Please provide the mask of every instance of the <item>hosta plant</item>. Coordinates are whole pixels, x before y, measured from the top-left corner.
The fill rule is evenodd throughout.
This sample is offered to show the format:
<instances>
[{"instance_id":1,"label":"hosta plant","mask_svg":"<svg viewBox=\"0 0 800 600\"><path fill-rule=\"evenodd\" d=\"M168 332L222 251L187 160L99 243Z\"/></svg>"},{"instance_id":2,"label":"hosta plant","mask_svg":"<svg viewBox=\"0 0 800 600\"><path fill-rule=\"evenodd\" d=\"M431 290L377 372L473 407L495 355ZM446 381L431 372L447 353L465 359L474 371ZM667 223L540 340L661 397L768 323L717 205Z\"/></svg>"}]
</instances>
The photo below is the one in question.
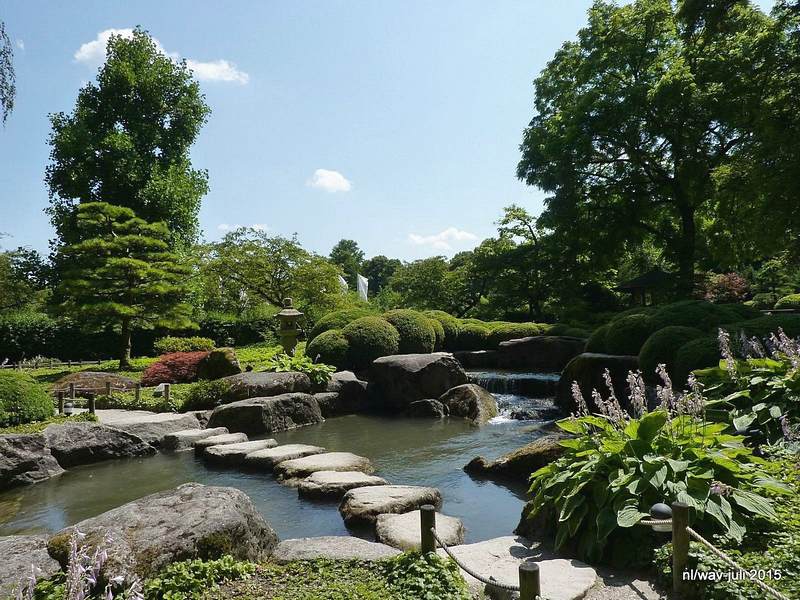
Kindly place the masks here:
<instances>
[{"instance_id":1,"label":"hosta plant","mask_svg":"<svg viewBox=\"0 0 800 600\"><path fill-rule=\"evenodd\" d=\"M630 414L622 409L605 372L610 395L604 399L595 389L593 399L601 414L589 414L578 385L572 385L580 413L557 423L559 428L573 436L560 442L565 449L564 456L532 474L530 491L533 495L530 517L544 511L556 520L556 548L572 541L581 557L594 561L603 558L610 539L627 540L629 549L639 551L630 541L647 535L647 528L638 525L655 503L681 501L691 506L691 523L702 530L721 532L732 539L741 539L749 522L755 517L776 518L771 504L762 494L764 488L783 490L782 485L765 475L759 467L763 462L744 446L742 437L725 433L726 423L708 423L704 418L704 398L700 384L690 378L691 391L678 395L674 394L664 366L660 364L658 371L664 383L657 388L661 406L647 412L644 385L640 373L629 373L628 380L631 391L629 400Z\"/></svg>"},{"instance_id":2,"label":"hosta plant","mask_svg":"<svg viewBox=\"0 0 800 600\"><path fill-rule=\"evenodd\" d=\"M323 385L327 383L335 368L329 365L321 363L314 363L312 359L297 351L290 355L283 353L279 353L275 355L266 362L266 371L285 372L301 372L307 374L314 385Z\"/></svg>"}]
</instances>

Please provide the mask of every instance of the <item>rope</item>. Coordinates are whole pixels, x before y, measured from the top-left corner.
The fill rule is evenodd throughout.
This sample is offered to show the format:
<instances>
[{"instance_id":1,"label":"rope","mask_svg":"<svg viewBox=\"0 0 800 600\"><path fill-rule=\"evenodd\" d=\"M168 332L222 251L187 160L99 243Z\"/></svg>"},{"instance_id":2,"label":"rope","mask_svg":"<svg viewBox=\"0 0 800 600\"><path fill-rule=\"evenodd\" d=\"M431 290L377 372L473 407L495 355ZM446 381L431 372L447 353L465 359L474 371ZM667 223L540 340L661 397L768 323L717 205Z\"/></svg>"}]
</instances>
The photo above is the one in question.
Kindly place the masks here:
<instances>
[{"instance_id":1,"label":"rope","mask_svg":"<svg viewBox=\"0 0 800 600\"><path fill-rule=\"evenodd\" d=\"M642 520L637 523L643 525L650 526L669 525L673 524L671 519L663 519L659 520Z\"/></svg>"},{"instance_id":2,"label":"rope","mask_svg":"<svg viewBox=\"0 0 800 600\"><path fill-rule=\"evenodd\" d=\"M715 555L731 567L742 573L748 572L737 563L715 547L692 528L687 526L686 530L693 538L705 546ZM762 581L758 579L748 579L748 580L780 600L790 600L789 598Z\"/></svg>"}]
</instances>

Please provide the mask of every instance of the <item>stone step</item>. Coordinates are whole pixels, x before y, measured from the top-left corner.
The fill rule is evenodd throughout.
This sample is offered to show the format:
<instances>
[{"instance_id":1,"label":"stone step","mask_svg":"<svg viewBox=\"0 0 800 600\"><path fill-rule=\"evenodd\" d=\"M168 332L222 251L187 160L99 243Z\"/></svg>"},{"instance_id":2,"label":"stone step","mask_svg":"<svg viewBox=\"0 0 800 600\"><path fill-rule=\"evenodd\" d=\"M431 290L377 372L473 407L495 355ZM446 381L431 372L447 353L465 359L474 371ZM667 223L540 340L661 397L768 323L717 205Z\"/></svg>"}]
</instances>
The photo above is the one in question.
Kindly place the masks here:
<instances>
[{"instance_id":1,"label":"stone step","mask_svg":"<svg viewBox=\"0 0 800 600\"><path fill-rule=\"evenodd\" d=\"M278 445L275 439L267 439L265 440L260 440L229 444L216 445L205 448L203 456L208 462L228 466L236 466L242 463L247 455L255 451L272 448Z\"/></svg>"},{"instance_id":2,"label":"stone step","mask_svg":"<svg viewBox=\"0 0 800 600\"><path fill-rule=\"evenodd\" d=\"M224 434L216 435L193 442L196 453L202 454L206 448L218 445L236 444L237 443L247 442L249 438L245 433L230 433Z\"/></svg>"},{"instance_id":3,"label":"stone step","mask_svg":"<svg viewBox=\"0 0 800 600\"><path fill-rule=\"evenodd\" d=\"M97 410L97 416L100 423L113 427L137 436L157 448L161 443L165 435L182 430L200 428L200 423L193 414L179 413L155 413L147 411L133 411L117 409Z\"/></svg>"},{"instance_id":4,"label":"stone step","mask_svg":"<svg viewBox=\"0 0 800 600\"><path fill-rule=\"evenodd\" d=\"M272 471L275 465L282 462L312 455L321 454L326 451L323 447L301 444L286 444L277 446L273 448L263 449L252 452L245 457L244 464L245 467L266 471Z\"/></svg>"},{"instance_id":5,"label":"stone step","mask_svg":"<svg viewBox=\"0 0 800 600\"><path fill-rule=\"evenodd\" d=\"M430 487L398 485L388 485L357 488L349 490L345 495L339 507L340 514L348 525L370 525L374 524L379 515L389 513L396 514L408 512L419 509L423 505L429 504L438 509L442 506L442 498L441 493L438 489Z\"/></svg>"},{"instance_id":6,"label":"stone step","mask_svg":"<svg viewBox=\"0 0 800 600\"><path fill-rule=\"evenodd\" d=\"M399 514L382 514L378 516L376 523L376 539L380 542L404 551L419 550L421 546L421 518L420 509L410 512ZM449 546L462 544L464 540L465 530L462 520L436 512L435 519L437 535Z\"/></svg>"},{"instance_id":7,"label":"stone step","mask_svg":"<svg viewBox=\"0 0 800 600\"><path fill-rule=\"evenodd\" d=\"M200 440L219 435L228 434L227 428L219 427L220 428L202 429L186 429L167 434L162 439L161 446L162 450L169 451L177 451L190 450L195 442Z\"/></svg>"},{"instance_id":8,"label":"stone step","mask_svg":"<svg viewBox=\"0 0 800 600\"><path fill-rule=\"evenodd\" d=\"M374 469L369 459L349 452L328 452L280 462L274 468L275 472L280 479L302 479L318 471L360 471L368 474L372 473Z\"/></svg>"},{"instance_id":9,"label":"stone step","mask_svg":"<svg viewBox=\"0 0 800 600\"><path fill-rule=\"evenodd\" d=\"M297 485L299 495L306 498L317 499L339 500L348 491L354 488L389 484L385 479L358 471L317 471L305 479L299 481Z\"/></svg>"},{"instance_id":10,"label":"stone step","mask_svg":"<svg viewBox=\"0 0 800 600\"><path fill-rule=\"evenodd\" d=\"M325 536L311 538L289 539L279 542L270 559L280 564L300 560L314 560L319 559L375 561L391 558L399 554L398 550L380 543L370 542L359 538L347 536Z\"/></svg>"}]
</instances>

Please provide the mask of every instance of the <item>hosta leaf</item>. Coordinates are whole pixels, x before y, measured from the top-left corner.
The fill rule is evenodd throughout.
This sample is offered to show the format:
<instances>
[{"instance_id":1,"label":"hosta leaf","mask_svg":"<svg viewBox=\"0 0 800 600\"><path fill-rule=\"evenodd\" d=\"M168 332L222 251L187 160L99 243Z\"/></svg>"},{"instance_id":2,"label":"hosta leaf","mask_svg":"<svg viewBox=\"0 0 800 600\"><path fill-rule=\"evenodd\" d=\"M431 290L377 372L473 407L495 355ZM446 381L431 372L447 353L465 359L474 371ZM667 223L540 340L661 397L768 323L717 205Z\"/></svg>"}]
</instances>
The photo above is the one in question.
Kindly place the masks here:
<instances>
[{"instance_id":1,"label":"hosta leaf","mask_svg":"<svg viewBox=\"0 0 800 600\"><path fill-rule=\"evenodd\" d=\"M573 537L576 533L588 511L588 507L586 504L582 504L575 509L575 510L568 521L568 526L570 537Z\"/></svg>"},{"instance_id":2,"label":"hosta leaf","mask_svg":"<svg viewBox=\"0 0 800 600\"><path fill-rule=\"evenodd\" d=\"M689 465L689 461L679 460L668 458L667 461L672 469L673 473L677 474L686 471Z\"/></svg>"},{"instance_id":3,"label":"hosta leaf","mask_svg":"<svg viewBox=\"0 0 800 600\"><path fill-rule=\"evenodd\" d=\"M782 416L782 411L779 405L772 405L769 410L769 412L770 416L774 419L780 419Z\"/></svg>"},{"instance_id":4,"label":"hosta leaf","mask_svg":"<svg viewBox=\"0 0 800 600\"><path fill-rule=\"evenodd\" d=\"M736 431L744 431L748 429L753 423L756 419L756 415L753 413L749 413L733 418L733 425Z\"/></svg>"},{"instance_id":5,"label":"hosta leaf","mask_svg":"<svg viewBox=\"0 0 800 600\"><path fill-rule=\"evenodd\" d=\"M677 493L676 500L682 502L702 513L704 510L704 501L700 501L691 495L687 492L681 492Z\"/></svg>"},{"instance_id":6,"label":"hosta leaf","mask_svg":"<svg viewBox=\"0 0 800 600\"><path fill-rule=\"evenodd\" d=\"M564 431L577 435L585 433L585 429L583 425L579 420L567 418L556 422L557 426Z\"/></svg>"},{"instance_id":7,"label":"hosta leaf","mask_svg":"<svg viewBox=\"0 0 800 600\"><path fill-rule=\"evenodd\" d=\"M656 490L660 490L664 484L668 473L668 469L666 465L664 465L651 474L648 481Z\"/></svg>"},{"instance_id":8,"label":"hosta leaf","mask_svg":"<svg viewBox=\"0 0 800 600\"><path fill-rule=\"evenodd\" d=\"M766 477L756 477L750 482L754 485L777 493L790 495L794 493L793 488L775 479Z\"/></svg>"},{"instance_id":9,"label":"hosta leaf","mask_svg":"<svg viewBox=\"0 0 800 600\"><path fill-rule=\"evenodd\" d=\"M599 541L603 541L617 526L617 515L612 508L606 505L598 514L596 518L596 524L598 532L598 537Z\"/></svg>"},{"instance_id":10,"label":"hosta leaf","mask_svg":"<svg viewBox=\"0 0 800 600\"><path fill-rule=\"evenodd\" d=\"M613 426L604 418L594 415L590 415L581 418L581 420L587 423L595 426L605 431L609 432L613 432L614 430Z\"/></svg>"},{"instance_id":11,"label":"hosta leaf","mask_svg":"<svg viewBox=\"0 0 800 600\"><path fill-rule=\"evenodd\" d=\"M567 521L571 516L576 508L577 508L585 502L585 497L582 495L573 495L567 499L561 509L559 516L559 522Z\"/></svg>"},{"instance_id":12,"label":"hosta leaf","mask_svg":"<svg viewBox=\"0 0 800 600\"><path fill-rule=\"evenodd\" d=\"M627 528L635 525L642 519L647 517L648 515L640 511L638 508L636 500L630 499L617 511L617 524L621 527Z\"/></svg>"},{"instance_id":13,"label":"hosta leaf","mask_svg":"<svg viewBox=\"0 0 800 600\"><path fill-rule=\"evenodd\" d=\"M729 517L725 515L725 513L719 503L719 499L724 499L720 496L713 496L705 503L705 512L713 518L714 518L726 533L729 528Z\"/></svg>"},{"instance_id":14,"label":"hosta leaf","mask_svg":"<svg viewBox=\"0 0 800 600\"><path fill-rule=\"evenodd\" d=\"M732 495L735 502L741 507L753 514L772 520L776 520L777 516L769 500L757 494L744 490L735 489Z\"/></svg>"},{"instance_id":15,"label":"hosta leaf","mask_svg":"<svg viewBox=\"0 0 800 600\"><path fill-rule=\"evenodd\" d=\"M568 438L570 439L559 440L558 444L563 447L567 448L576 449L584 447L584 441L579 438Z\"/></svg>"},{"instance_id":16,"label":"hosta leaf","mask_svg":"<svg viewBox=\"0 0 800 600\"><path fill-rule=\"evenodd\" d=\"M604 452L611 454L616 454L621 453L625 446L625 442L621 440L604 440L601 445L600 449Z\"/></svg>"},{"instance_id":17,"label":"hosta leaf","mask_svg":"<svg viewBox=\"0 0 800 600\"><path fill-rule=\"evenodd\" d=\"M662 428L668 419L666 411L661 410L657 410L646 414L639 419L638 438L650 443Z\"/></svg>"},{"instance_id":18,"label":"hosta leaf","mask_svg":"<svg viewBox=\"0 0 800 600\"><path fill-rule=\"evenodd\" d=\"M637 438L638 436L639 425L639 421L635 419L631 419L627 424L623 430L623 432L627 437L632 438Z\"/></svg>"}]
</instances>

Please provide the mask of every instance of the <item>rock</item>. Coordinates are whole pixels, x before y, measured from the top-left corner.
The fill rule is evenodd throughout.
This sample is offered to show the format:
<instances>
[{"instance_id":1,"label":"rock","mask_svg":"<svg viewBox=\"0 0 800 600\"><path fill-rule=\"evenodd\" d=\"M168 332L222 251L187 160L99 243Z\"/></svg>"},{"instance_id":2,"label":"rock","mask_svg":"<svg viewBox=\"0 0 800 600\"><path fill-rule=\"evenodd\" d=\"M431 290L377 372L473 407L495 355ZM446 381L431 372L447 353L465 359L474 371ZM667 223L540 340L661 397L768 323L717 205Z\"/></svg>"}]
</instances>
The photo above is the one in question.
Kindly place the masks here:
<instances>
[{"instance_id":1,"label":"rock","mask_svg":"<svg viewBox=\"0 0 800 600\"><path fill-rule=\"evenodd\" d=\"M346 536L325 536L323 537L291 539L280 542L273 553L272 560L278 563L286 563L295 561L320 559L373 561L384 560L399 555L400 551L380 543L370 542L356 537Z\"/></svg>"},{"instance_id":2,"label":"rock","mask_svg":"<svg viewBox=\"0 0 800 600\"><path fill-rule=\"evenodd\" d=\"M369 459L347 452L328 452L285 461L275 465L274 470L281 479L295 479L304 478L318 471L358 471L369 474L373 472L373 467Z\"/></svg>"},{"instance_id":3,"label":"rock","mask_svg":"<svg viewBox=\"0 0 800 600\"><path fill-rule=\"evenodd\" d=\"M609 394L603 378L604 369L609 368L616 395L622 404L624 409L628 407L626 403L628 395L626 379L629 371L638 371L638 356L622 356L593 353L583 353L572 359L563 370L557 389L556 400L556 405L566 412L571 413L576 411L576 406L571 389L572 381L577 381L587 402L590 412L599 412L592 399L591 394L593 389L597 389L605 398Z\"/></svg>"},{"instance_id":4,"label":"rock","mask_svg":"<svg viewBox=\"0 0 800 600\"><path fill-rule=\"evenodd\" d=\"M200 424L196 417L190 414L164 413L156 413L145 411L111 410L101 410L96 412L101 423L127 432L137 436L155 447L159 447L165 435L187 429L198 429Z\"/></svg>"},{"instance_id":5,"label":"rock","mask_svg":"<svg viewBox=\"0 0 800 600\"><path fill-rule=\"evenodd\" d=\"M135 387L136 381L127 377L112 373L89 371L82 371L66 375L55 382L52 388L52 392L55 396L60 390L68 394L70 382L75 384L76 396L83 397L89 394L100 395L106 393L106 384L111 382L113 391L132 391Z\"/></svg>"},{"instance_id":6,"label":"rock","mask_svg":"<svg viewBox=\"0 0 800 600\"><path fill-rule=\"evenodd\" d=\"M223 427L208 429L189 429L178 431L165 435L161 443L162 450L169 451L177 451L190 450L193 446L195 442L214 436L228 434L228 430Z\"/></svg>"},{"instance_id":7,"label":"rock","mask_svg":"<svg viewBox=\"0 0 800 600\"><path fill-rule=\"evenodd\" d=\"M378 516L376 523L376 539L381 542L404 551L419 550L421 545L421 518L419 509L411 512L400 514L383 514ZM463 544L465 531L462 521L457 518L444 515L440 513L436 513L435 519L437 535L449 546Z\"/></svg>"},{"instance_id":8,"label":"rock","mask_svg":"<svg viewBox=\"0 0 800 600\"><path fill-rule=\"evenodd\" d=\"M327 418L340 415L339 411L340 397L338 392L319 392L312 395L315 401L316 401L320 409L323 418Z\"/></svg>"},{"instance_id":9,"label":"rock","mask_svg":"<svg viewBox=\"0 0 800 600\"><path fill-rule=\"evenodd\" d=\"M200 361L198 365L197 374L198 379L203 380L214 380L234 375L241 373L241 368L234 349L232 348L219 348L209 352L207 356Z\"/></svg>"},{"instance_id":10,"label":"rock","mask_svg":"<svg viewBox=\"0 0 800 600\"><path fill-rule=\"evenodd\" d=\"M397 514L417 510L423 505L430 504L440 510L442 503L440 490L430 487L395 485L356 488L348 491L345 495L339 507L340 513L347 524L373 524L379 515L389 513Z\"/></svg>"},{"instance_id":11,"label":"rock","mask_svg":"<svg viewBox=\"0 0 800 600\"><path fill-rule=\"evenodd\" d=\"M226 434L219 434L197 440L192 443L196 453L201 454L205 451L206 448L219 445L244 443L248 441L248 435L241 433L228 433ZM218 429L225 429L223 428L215 428Z\"/></svg>"},{"instance_id":12,"label":"rock","mask_svg":"<svg viewBox=\"0 0 800 600\"><path fill-rule=\"evenodd\" d=\"M27 584L26 580L32 573L32 566L39 570L36 574L37 579L46 579L60 571L60 565L48 555L46 543L48 535L20 535L14 536L0 537L0 592L0 598L13 598L16 590Z\"/></svg>"},{"instance_id":13,"label":"rock","mask_svg":"<svg viewBox=\"0 0 800 600\"><path fill-rule=\"evenodd\" d=\"M209 427L226 427L233 432L244 432L250 434L275 433L321 422L324 420L319 407L313 396L305 393L290 393L271 397L251 398L216 407L209 421Z\"/></svg>"},{"instance_id":14,"label":"rock","mask_svg":"<svg viewBox=\"0 0 800 600\"><path fill-rule=\"evenodd\" d=\"M369 407L369 401L367 391L368 385L366 381L360 380L352 371L341 371L332 374L328 382L324 391L330 393L335 392L339 395L334 405L331 405L331 416L337 416L347 414L354 414L366 412ZM329 416L323 412L323 416Z\"/></svg>"},{"instance_id":15,"label":"rock","mask_svg":"<svg viewBox=\"0 0 800 600\"><path fill-rule=\"evenodd\" d=\"M534 336L501 342L498 351L498 367L506 369L518 369L547 372L560 372L572 358L582 353L586 344L586 340L582 338L563 336Z\"/></svg>"},{"instance_id":16,"label":"rock","mask_svg":"<svg viewBox=\"0 0 800 600\"><path fill-rule=\"evenodd\" d=\"M511 585L519 585L519 565L526 560L533 559L539 565L542 597L551 600L577 600L584 597L588 590L594 586L597 576L596 571L581 561L558 558L524 537L506 536L472 544L454 546L450 548L453 554L461 561L483 576L492 577L499 582ZM510 592L506 592L492 586L485 586L463 571L461 572L473 593L486 593L489 598L506 600L512 598ZM437 551L441 556L446 556L441 549Z\"/></svg>"},{"instance_id":17,"label":"rock","mask_svg":"<svg viewBox=\"0 0 800 600\"><path fill-rule=\"evenodd\" d=\"M543 407L532 410L523 409L511 411L510 416L511 419L523 421L531 420L546 421L551 421L556 420L564 416L563 412L558 408L554 406L552 407Z\"/></svg>"},{"instance_id":18,"label":"rock","mask_svg":"<svg viewBox=\"0 0 800 600\"><path fill-rule=\"evenodd\" d=\"M425 399L412 402L408 407L406 414L410 417L417 417L422 418L426 417L443 418L449 415L449 408L439 401L434 399Z\"/></svg>"},{"instance_id":19,"label":"rock","mask_svg":"<svg viewBox=\"0 0 800 600\"><path fill-rule=\"evenodd\" d=\"M244 464L245 467L266 471L272 471L275 465L282 462L317 454L321 454L325 452L324 448L315 446L300 444L285 444L273 448L258 450L250 453L245 457Z\"/></svg>"},{"instance_id":20,"label":"rock","mask_svg":"<svg viewBox=\"0 0 800 600\"><path fill-rule=\"evenodd\" d=\"M450 353L434 353L432 354L414 354L387 356L376 359L370 366L368 392L371 406L384 411L395 412L404 411L413 401L431 398L437 398L450 389L468 382L467 375Z\"/></svg>"},{"instance_id":21,"label":"rock","mask_svg":"<svg viewBox=\"0 0 800 600\"><path fill-rule=\"evenodd\" d=\"M497 401L487 390L476 384L463 384L450 389L440 397L439 401L448 407L451 416L463 417L478 425L482 425L498 415Z\"/></svg>"},{"instance_id":22,"label":"rock","mask_svg":"<svg viewBox=\"0 0 800 600\"><path fill-rule=\"evenodd\" d=\"M133 434L105 425L89 422L70 422L62 424L54 424L47 427L43 433L46 443L52 454L61 466L66 468L105 460L132 457L150 456L156 453L155 449L141 438Z\"/></svg>"},{"instance_id":23,"label":"rock","mask_svg":"<svg viewBox=\"0 0 800 600\"><path fill-rule=\"evenodd\" d=\"M295 372L284 372L280 373L268 372L247 372L222 378L222 380L230 386L221 399L222 403L227 403L252 398L260 398L280 395L295 392L303 392L307 393L311 391L311 381L306 374Z\"/></svg>"},{"instance_id":24,"label":"rock","mask_svg":"<svg viewBox=\"0 0 800 600\"><path fill-rule=\"evenodd\" d=\"M298 483L298 492L300 496L316 499L340 499L349 489L378 485L389 485L385 479L358 471L317 471Z\"/></svg>"},{"instance_id":25,"label":"rock","mask_svg":"<svg viewBox=\"0 0 800 600\"><path fill-rule=\"evenodd\" d=\"M205 448L203 455L206 460L211 463L229 466L234 466L243 463L247 454L260 450L277 447L277 442L273 439L268 439L213 446Z\"/></svg>"},{"instance_id":26,"label":"rock","mask_svg":"<svg viewBox=\"0 0 800 600\"><path fill-rule=\"evenodd\" d=\"M47 447L44 435L40 434L10 434L0 436L0 489L5 489L20 485L36 483L65 472Z\"/></svg>"},{"instance_id":27,"label":"rock","mask_svg":"<svg viewBox=\"0 0 800 600\"><path fill-rule=\"evenodd\" d=\"M188 414L193 414L200 424L200 427L204 429L206 428L211 415L213 411L211 410L196 410L194 411L188 411L187 415Z\"/></svg>"},{"instance_id":28,"label":"rock","mask_svg":"<svg viewBox=\"0 0 800 600\"><path fill-rule=\"evenodd\" d=\"M453 355L465 369L476 368L492 368L497 367L498 361L498 352L495 350L479 350L477 351L463 351L453 352Z\"/></svg>"},{"instance_id":29,"label":"rock","mask_svg":"<svg viewBox=\"0 0 800 600\"><path fill-rule=\"evenodd\" d=\"M217 558L228 553L238 560L260 561L269 556L277 544L277 535L265 521L246 494L236 488L207 486L189 482L174 489L146 496L62 530L50 538L47 545L49 554L65 568L68 558L70 538L74 529L86 534L85 542L93 546L100 544L106 534L110 535L109 558L102 572L106 578L126 574L135 574L142 578L150 577L172 562L198 558Z\"/></svg>"},{"instance_id":30,"label":"rock","mask_svg":"<svg viewBox=\"0 0 800 600\"><path fill-rule=\"evenodd\" d=\"M558 433L545 435L539 438L523 447L506 454L494 461L488 461L479 455L463 468L468 474L513 479L526 483L531 473L559 458L564 452L564 448L558 443L567 436Z\"/></svg>"}]
</instances>

